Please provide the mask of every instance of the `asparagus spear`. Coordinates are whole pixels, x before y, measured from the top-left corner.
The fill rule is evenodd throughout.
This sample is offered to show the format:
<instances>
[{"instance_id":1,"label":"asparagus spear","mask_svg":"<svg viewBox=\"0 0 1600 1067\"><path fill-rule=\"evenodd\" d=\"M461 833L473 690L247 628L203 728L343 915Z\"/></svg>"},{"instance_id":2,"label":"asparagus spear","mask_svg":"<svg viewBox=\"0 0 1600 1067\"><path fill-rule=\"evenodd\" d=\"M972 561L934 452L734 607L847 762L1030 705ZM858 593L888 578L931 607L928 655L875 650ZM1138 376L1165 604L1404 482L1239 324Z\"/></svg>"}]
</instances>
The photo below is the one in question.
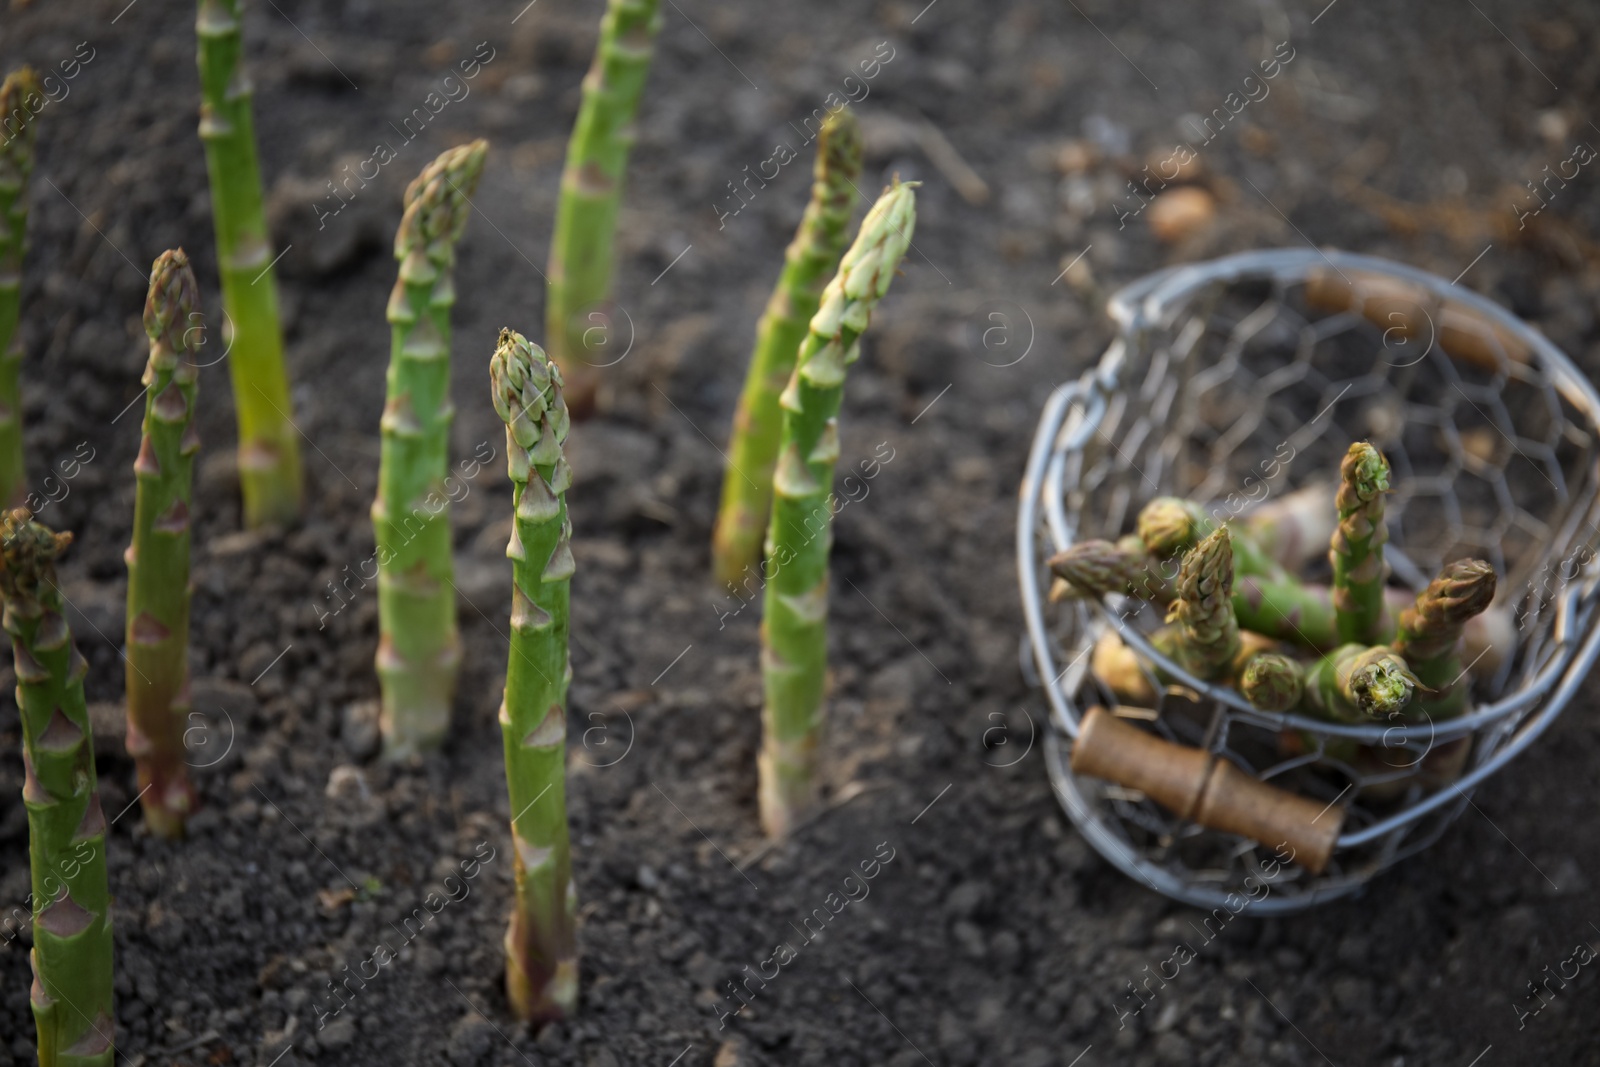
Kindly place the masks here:
<instances>
[{"instance_id":1,"label":"asparagus spear","mask_svg":"<svg viewBox=\"0 0 1600 1067\"><path fill-rule=\"evenodd\" d=\"M195 420L198 368L189 358L188 332L199 301L195 277L183 250L165 251L154 263L144 315L151 353L143 378L146 402L140 451L134 467L137 481L133 540L124 556L129 570L125 669L128 712L127 749L136 762L144 817L152 832L165 837L182 837L185 818L197 800L186 769L183 735L188 706L188 663L192 474L199 441Z\"/></svg>"},{"instance_id":2,"label":"asparagus spear","mask_svg":"<svg viewBox=\"0 0 1600 1067\"><path fill-rule=\"evenodd\" d=\"M573 409L581 414L592 406L599 373L587 359L592 346L587 340L606 320L614 258L613 239L627 161L635 139L634 121L651 60L654 39L661 25L657 0L608 0L592 65L583 83L582 100L568 148L547 274L546 338L556 362L563 368Z\"/></svg>"},{"instance_id":3,"label":"asparagus spear","mask_svg":"<svg viewBox=\"0 0 1600 1067\"><path fill-rule=\"evenodd\" d=\"M30 67L25 66L7 76L0 86L0 189L0 507L20 502L27 493L22 449L20 375L23 351L19 334L21 273L26 245L27 200L29 180L34 165L36 129L32 118L35 106L42 107L44 99L37 77Z\"/></svg>"},{"instance_id":4,"label":"asparagus spear","mask_svg":"<svg viewBox=\"0 0 1600 1067\"><path fill-rule=\"evenodd\" d=\"M230 337L229 357L239 429L238 461L246 524L251 527L292 521L302 504L302 475L283 351L272 248L266 226L252 110L252 86L243 63L240 23L242 0L198 0L198 60L202 93L200 132L207 160L218 260Z\"/></svg>"},{"instance_id":5,"label":"asparagus spear","mask_svg":"<svg viewBox=\"0 0 1600 1067\"><path fill-rule=\"evenodd\" d=\"M1137 523L1138 534L1149 552L1161 558L1188 552L1195 544L1218 528L1216 520L1200 504L1177 497L1159 497L1147 504L1140 512ZM1231 532L1237 574L1280 580L1289 577L1283 567L1261 550L1250 533L1235 527Z\"/></svg>"},{"instance_id":6,"label":"asparagus spear","mask_svg":"<svg viewBox=\"0 0 1600 1067\"><path fill-rule=\"evenodd\" d=\"M516 515L508 551L514 574L511 645L500 715L515 848L516 900L505 939L507 996L517 1016L531 1020L559 1019L573 1011L577 997L576 892L572 880L564 784L566 693L571 674L568 659L569 583L574 569L565 494L573 479L561 449L570 425L560 370L540 348L510 330L502 330L491 364L494 408L507 425L507 454Z\"/></svg>"},{"instance_id":7,"label":"asparagus spear","mask_svg":"<svg viewBox=\"0 0 1600 1067\"><path fill-rule=\"evenodd\" d=\"M1114 542L1094 538L1079 542L1050 559L1048 563L1053 573L1067 582L1070 588L1065 598L1100 596L1115 593L1134 596L1160 604L1168 604L1175 594L1172 584L1160 573L1159 562L1150 556L1142 539L1137 535L1127 535Z\"/></svg>"},{"instance_id":8,"label":"asparagus spear","mask_svg":"<svg viewBox=\"0 0 1600 1067\"><path fill-rule=\"evenodd\" d=\"M1392 638L1393 624L1383 597L1388 571L1382 549L1388 538L1384 515L1384 495L1390 491L1390 468L1384 456L1368 442L1357 442L1351 445L1341 465L1341 480L1336 499L1339 522L1331 540L1330 556L1333 572L1333 597L1338 633L1342 641L1377 645Z\"/></svg>"},{"instance_id":9,"label":"asparagus spear","mask_svg":"<svg viewBox=\"0 0 1600 1067\"><path fill-rule=\"evenodd\" d=\"M1182 666L1203 680L1217 679L1228 675L1240 647L1240 629L1232 606L1233 560L1230 531L1223 525L1210 533L1183 557L1176 585L1176 596L1168 610L1167 622L1177 626L1176 655Z\"/></svg>"},{"instance_id":10,"label":"asparagus spear","mask_svg":"<svg viewBox=\"0 0 1600 1067\"><path fill-rule=\"evenodd\" d=\"M782 418L779 396L792 374L797 352L819 303L821 291L843 250L861 166L862 142L857 121L849 109L841 109L825 120L821 128L810 201L787 252L784 269L757 329L757 339L734 420L720 506L713 537L713 574L720 584L735 585L752 564L758 563L772 496L771 482Z\"/></svg>"},{"instance_id":11,"label":"asparagus spear","mask_svg":"<svg viewBox=\"0 0 1600 1067\"><path fill-rule=\"evenodd\" d=\"M1250 658L1239 673L1238 686L1240 692L1254 707L1271 712L1287 711L1300 703L1305 683L1303 668L1297 661L1283 654L1272 652L1259 652Z\"/></svg>"},{"instance_id":12,"label":"asparagus spear","mask_svg":"<svg viewBox=\"0 0 1600 1067\"><path fill-rule=\"evenodd\" d=\"M774 837L784 836L814 799L813 770L821 730L826 662L826 626L829 552L831 545L831 485L839 448L837 419L847 367L859 357L859 338L868 325L873 308L886 293L909 243L915 220L914 184L896 182L874 203L824 295L798 354L796 369L781 398L783 418L766 552L775 572L765 588L762 662L764 697L759 800L763 827Z\"/></svg>"},{"instance_id":13,"label":"asparagus spear","mask_svg":"<svg viewBox=\"0 0 1600 1067\"><path fill-rule=\"evenodd\" d=\"M1368 719L1385 719L1407 707L1418 683L1403 657L1386 646L1365 647L1358 644L1347 644L1324 656L1307 671L1301 707L1314 714L1337 721L1358 722Z\"/></svg>"},{"instance_id":14,"label":"asparagus spear","mask_svg":"<svg viewBox=\"0 0 1600 1067\"><path fill-rule=\"evenodd\" d=\"M1416 702L1416 710L1441 718L1452 716L1465 709L1470 683L1461 661L1461 639L1468 620L1486 610L1496 594L1496 576L1492 566L1485 561L1469 559L1450 562L1416 599L1414 606L1401 611L1397 635L1391 647L1406 659L1421 684L1433 692Z\"/></svg>"},{"instance_id":15,"label":"asparagus spear","mask_svg":"<svg viewBox=\"0 0 1600 1067\"><path fill-rule=\"evenodd\" d=\"M1325 547L1331 538L1335 523L1335 486L1330 482L1317 482L1294 491L1275 496L1240 517L1244 529L1266 554L1292 572L1301 570L1305 565L1325 556Z\"/></svg>"},{"instance_id":16,"label":"asparagus spear","mask_svg":"<svg viewBox=\"0 0 1600 1067\"><path fill-rule=\"evenodd\" d=\"M448 504L442 488L448 473L448 438L454 411L450 398L450 313L456 299L453 278L456 245L471 214L470 198L482 171L488 144L480 140L442 152L407 187L394 249L401 266L386 311L391 327L391 356L383 418L379 487L372 511L379 566L379 643L376 664L382 690L381 724L388 756L401 757L438 743L446 730L461 652L456 617Z\"/></svg>"},{"instance_id":17,"label":"asparagus spear","mask_svg":"<svg viewBox=\"0 0 1600 1067\"><path fill-rule=\"evenodd\" d=\"M90 722L84 699L83 679L89 667L73 643L56 580L54 562L72 540L71 534L57 534L32 521L26 508L9 511L0 527L0 595L4 601L3 626L12 639L22 731L25 778L23 797L29 824L32 899L36 902L32 963L34 978L30 1000L36 1023L40 1067L109 1067L113 1061L112 934L105 855L107 825L98 796Z\"/></svg>"}]
</instances>

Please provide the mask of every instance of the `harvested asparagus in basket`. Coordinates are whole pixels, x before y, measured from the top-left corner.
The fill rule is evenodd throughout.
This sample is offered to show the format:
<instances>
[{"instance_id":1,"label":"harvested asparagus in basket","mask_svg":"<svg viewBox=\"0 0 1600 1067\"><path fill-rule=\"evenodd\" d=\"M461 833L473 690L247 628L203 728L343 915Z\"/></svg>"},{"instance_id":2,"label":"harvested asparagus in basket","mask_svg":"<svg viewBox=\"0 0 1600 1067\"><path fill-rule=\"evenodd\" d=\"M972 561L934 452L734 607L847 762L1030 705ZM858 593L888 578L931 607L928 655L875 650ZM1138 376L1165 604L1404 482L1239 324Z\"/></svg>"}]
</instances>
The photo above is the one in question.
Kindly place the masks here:
<instances>
[{"instance_id":1,"label":"harvested asparagus in basket","mask_svg":"<svg viewBox=\"0 0 1600 1067\"><path fill-rule=\"evenodd\" d=\"M1160 497L1150 502L1138 515L1138 535L1149 553L1162 557L1184 553L1222 525L1199 504L1178 497ZM1235 527L1231 532L1236 573L1279 580L1289 577L1285 569L1262 550L1248 532Z\"/></svg>"},{"instance_id":2,"label":"harvested asparagus in basket","mask_svg":"<svg viewBox=\"0 0 1600 1067\"><path fill-rule=\"evenodd\" d=\"M1495 596L1496 576L1492 566L1483 560L1468 559L1451 562L1416 599L1414 605L1400 613L1398 631L1392 646L1396 653L1404 657L1423 686L1431 692L1416 701L1415 710L1437 718L1454 716L1465 709L1470 682L1467 672L1473 664L1463 666L1461 652L1463 634L1469 620L1485 611Z\"/></svg>"},{"instance_id":3,"label":"harvested asparagus in basket","mask_svg":"<svg viewBox=\"0 0 1600 1067\"><path fill-rule=\"evenodd\" d=\"M1336 721L1353 722L1383 720L1407 707L1419 683L1403 658L1388 647L1347 644L1316 662L1307 673L1301 708L1316 716Z\"/></svg>"},{"instance_id":4,"label":"harvested asparagus in basket","mask_svg":"<svg viewBox=\"0 0 1600 1067\"><path fill-rule=\"evenodd\" d=\"M1384 544L1389 540L1385 522L1385 496L1390 490L1390 467L1383 455L1368 442L1352 443L1342 463L1337 502L1339 522L1331 540L1330 555L1333 577L1333 598L1338 632L1342 641L1377 645L1393 637L1393 624L1385 602L1384 590L1389 570L1384 558Z\"/></svg>"},{"instance_id":5,"label":"harvested asparagus in basket","mask_svg":"<svg viewBox=\"0 0 1600 1067\"><path fill-rule=\"evenodd\" d=\"M1176 584L1176 597L1168 611L1167 622L1175 625L1177 659L1187 670L1204 680L1217 679L1229 673L1240 648L1240 633L1232 602L1234 560L1230 533L1226 527L1219 527L1185 555Z\"/></svg>"},{"instance_id":6,"label":"harvested asparagus in basket","mask_svg":"<svg viewBox=\"0 0 1600 1067\"><path fill-rule=\"evenodd\" d=\"M1301 663L1286 655L1273 652L1259 652L1246 662L1238 678L1238 687L1242 695L1256 708L1271 712L1282 712L1291 710L1301 702L1305 685L1305 673Z\"/></svg>"}]
</instances>

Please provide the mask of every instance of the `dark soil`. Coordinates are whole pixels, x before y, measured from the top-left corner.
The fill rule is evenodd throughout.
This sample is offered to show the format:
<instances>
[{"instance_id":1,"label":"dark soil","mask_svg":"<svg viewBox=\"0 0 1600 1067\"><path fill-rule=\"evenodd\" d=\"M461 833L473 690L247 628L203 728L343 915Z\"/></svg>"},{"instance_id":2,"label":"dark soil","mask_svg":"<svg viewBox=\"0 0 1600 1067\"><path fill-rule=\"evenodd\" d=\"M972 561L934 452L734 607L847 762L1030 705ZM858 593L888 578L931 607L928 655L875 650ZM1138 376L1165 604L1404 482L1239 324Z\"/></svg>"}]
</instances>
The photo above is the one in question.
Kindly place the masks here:
<instances>
[{"instance_id":1,"label":"dark soil","mask_svg":"<svg viewBox=\"0 0 1600 1067\"><path fill-rule=\"evenodd\" d=\"M292 378L313 503L305 525L288 533L242 534L229 445L235 435L225 360L202 374L204 472L198 490L193 649L196 765L206 807L183 844L150 840L132 812L115 822L109 849L117 921L119 1064L841 1064L1594 1064L1595 967L1530 999L1600 922L1593 784L1600 748L1592 684L1534 750L1491 782L1436 848L1379 878L1363 896L1287 920L1239 920L1123 1024L1128 984L1169 957L1194 914L1121 877L1084 844L1056 807L1036 747L1012 766L1044 706L1019 673L1013 541L1015 489L1047 388L1080 372L1105 344L1099 294L1162 264L1251 247L1321 243L1392 256L1454 278L1489 244L1462 282L1494 294L1595 369L1600 200L1587 167L1519 231L1512 205L1533 205L1523 184L1599 138L1600 12L1580 4L1298 3L935 2L669 3L630 177L619 250L620 326L605 415L573 430L575 556L570 808L582 914L582 1013L535 1034L511 1022L501 989L500 942L511 883L496 707L506 651L509 489L483 367L501 325L542 333L542 276L565 141L601 4L281 0L253 6L246 28L278 244ZM893 53L868 84L869 193L894 173L923 180L916 243L848 387L843 468L890 448L894 457L837 519L828 789L845 803L765 857L755 815L758 611L709 588L707 550L727 425L754 325L805 197L807 163L789 165L734 216L730 189L786 143L809 159L796 130L885 41ZM138 414L144 269L164 247L185 244L217 309L206 178L197 137L192 5L173 0L16 4L0 18L0 63L57 67L87 39L94 56L43 116L26 285L26 421L33 477L94 451L41 518L78 536L63 577L94 700L114 723ZM352 577L370 556L393 232L402 185L437 151L478 134L495 144L458 271L455 454L495 450L454 512L466 658L451 743L413 767L374 760L376 594ZM1185 114L1209 114L1286 39L1295 58L1200 154L1217 219L1176 247L1158 244L1142 217L1118 228L1126 172L1173 152ZM494 58L336 217L325 181L344 178L486 40ZM0 900L22 907L28 865L15 709L0 710ZM486 857L465 898L444 908L335 1015L328 983L358 972L464 861ZM25 938L0 946L0 1065L32 1062ZM988 202L967 203L922 129L926 118L988 184ZM99 769L108 814L132 802L132 769L108 726ZM876 875L813 942L800 924L876 855ZM795 954L735 1018L726 990L788 942ZM1063 142L1097 138L1104 163L1064 175Z\"/></svg>"}]
</instances>

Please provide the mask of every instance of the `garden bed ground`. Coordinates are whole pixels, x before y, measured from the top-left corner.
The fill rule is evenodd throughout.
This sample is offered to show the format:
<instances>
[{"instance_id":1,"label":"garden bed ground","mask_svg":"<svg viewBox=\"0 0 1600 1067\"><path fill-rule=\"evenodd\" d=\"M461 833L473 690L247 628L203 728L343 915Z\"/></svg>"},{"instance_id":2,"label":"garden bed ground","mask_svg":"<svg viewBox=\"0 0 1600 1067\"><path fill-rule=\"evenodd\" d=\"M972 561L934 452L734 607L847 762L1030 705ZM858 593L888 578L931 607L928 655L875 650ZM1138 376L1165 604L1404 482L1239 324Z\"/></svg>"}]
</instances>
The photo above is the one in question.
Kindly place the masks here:
<instances>
[{"instance_id":1,"label":"garden bed ground","mask_svg":"<svg viewBox=\"0 0 1600 1067\"><path fill-rule=\"evenodd\" d=\"M206 807L181 845L150 840L131 811L115 823L109 846L117 935L119 1064L735 1064L1592 1063L1592 967L1519 1025L1530 983L1600 934L1593 782L1600 751L1593 682L1534 750L1489 784L1439 844L1350 899L1289 920L1240 920L1123 1026L1114 1011L1132 980L1170 955L1192 913L1123 878L1087 848L1056 807L1036 748L1014 764L1043 705L1021 678L1012 547L1015 488L1045 390L1082 370L1106 341L1096 293L1168 262L1263 245L1330 244L1418 263L1496 295L1596 370L1595 177L1582 172L1519 232L1512 205L1533 206L1521 184L1595 137L1600 15L1579 5L1295 4L809 2L795 5L667 4L620 235L619 320L606 414L573 430L575 595L571 808L582 915L582 1014L534 1035L511 1023L500 985L500 938L511 882L496 706L506 647L509 488L484 370L499 327L542 333L542 275L564 145L600 4L281 1L252 6L246 28L279 248L291 371L310 487L308 521L291 533L240 533L226 363L202 373L204 469L198 491L194 613L195 755ZM94 700L114 717L137 430L144 270L166 246L189 248L213 312L218 307L204 166L197 138L192 5L173 0L22 4L0 16L0 61L48 67L93 53L43 115L25 299L27 428L32 475L93 452L41 519L78 535L63 574ZM710 589L706 557L724 437L753 328L806 192L805 162L732 193L787 143L805 159L803 122L833 92L864 98L871 192L893 173L924 180L916 245L848 386L842 464L893 455L837 519L829 791L854 798L764 857L755 814L758 610ZM375 590L328 591L369 560L392 263L386 251L403 185L436 151L477 134L494 144L458 269L455 456L494 451L455 510L465 663L451 744L413 767L373 759ZM1218 215L1176 249L1155 242L1113 166L1063 175L1062 142L1086 134L1130 160L1171 155L1184 114L1211 114L1283 40L1294 58L1200 153ZM26 898L26 834L14 707L0 714L0 896L8 910ZM25 945L0 946L0 1065L32 1062ZM718 992L784 942L796 956L720 1029ZM319 1030L330 979L358 971L380 939L410 943ZM800 921L876 855L878 877L811 942ZM132 768L110 737L99 765L106 812L130 805ZM415 912L465 860L491 857L418 934ZM349 182L382 141L396 154L369 183ZM478 75L451 91L442 79L476 56ZM843 80L876 55L870 81Z\"/></svg>"}]
</instances>

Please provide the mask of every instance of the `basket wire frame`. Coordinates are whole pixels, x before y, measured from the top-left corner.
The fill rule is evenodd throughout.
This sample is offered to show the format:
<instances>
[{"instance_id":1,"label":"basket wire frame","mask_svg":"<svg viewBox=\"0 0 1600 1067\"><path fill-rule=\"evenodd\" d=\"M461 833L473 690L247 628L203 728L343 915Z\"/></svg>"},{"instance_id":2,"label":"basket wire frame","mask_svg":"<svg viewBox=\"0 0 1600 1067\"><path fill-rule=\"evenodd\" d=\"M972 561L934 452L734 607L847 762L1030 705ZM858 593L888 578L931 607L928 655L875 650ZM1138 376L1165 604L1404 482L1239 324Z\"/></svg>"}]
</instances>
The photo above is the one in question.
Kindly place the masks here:
<instances>
[{"instance_id":1,"label":"basket wire frame","mask_svg":"<svg viewBox=\"0 0 1600 1067\"><path fill-rule=\"evenodd\" d=\"M1017 550L1028 653L1051 706L1044 755L1059 801L1089 842L1116 867L1162 894L1201 907L1283 914L1353 892L1378 872L1432 844L1468 803L1474 788L1535 741L1570 699L1600 651L1594 615L1600 584L1600 396L1571 362L1542 335L1487 299L1415 268L1356 254L1295 249L1251 252L1153 273L1114 294L1107 309L1119 332L1095 368L1052 392L1039 423L1020 496ZM1202 682L1153 648L1146 635L1161 622L1160 609L1120 596L1050 605L1047 559L1084 537L1113 537L1130 528L1140 506L1157 495L1180 495L1244 515L1253 501L1236 504L1249 480L1270 490L1254 504L1331 476L1350 442L1369 438L1389 456L1396 486L1386 508L1394 580L1417 591L1448 561L1472 555L1491 561L1500 580L1495 609L1515 618L1516 646L1490 678L1476 676L1468 713L1440 722L1341 724L1254 709L1230 688ZM1342 808L1344 821L1332 859L1321 874L1273 862L1273 846L1206 829L1172 815L1140 794L1071 772L1067 755L1088 706L1116 703L1088 666L1093 643L1109 628L1168 677L1141 724L1168 741L1199 747L1263 780ZM1440 347L1432 318L1425 336L1396 336L1358 306L1328 312L1307 299L1308 283L1326 274L1391 282L1466 311L1500 332L1490 363L1457 359ZM1472 750L1460 776L1440 784L1418 774L1428 751L1463 737ZM1353 740L1369 754L1359 767L1345 760ZM1266 461L1293 449L1269 480ZM1298 753L1283 750L1287 736L1301 738Z\"/></svg>"}]
</instances>

